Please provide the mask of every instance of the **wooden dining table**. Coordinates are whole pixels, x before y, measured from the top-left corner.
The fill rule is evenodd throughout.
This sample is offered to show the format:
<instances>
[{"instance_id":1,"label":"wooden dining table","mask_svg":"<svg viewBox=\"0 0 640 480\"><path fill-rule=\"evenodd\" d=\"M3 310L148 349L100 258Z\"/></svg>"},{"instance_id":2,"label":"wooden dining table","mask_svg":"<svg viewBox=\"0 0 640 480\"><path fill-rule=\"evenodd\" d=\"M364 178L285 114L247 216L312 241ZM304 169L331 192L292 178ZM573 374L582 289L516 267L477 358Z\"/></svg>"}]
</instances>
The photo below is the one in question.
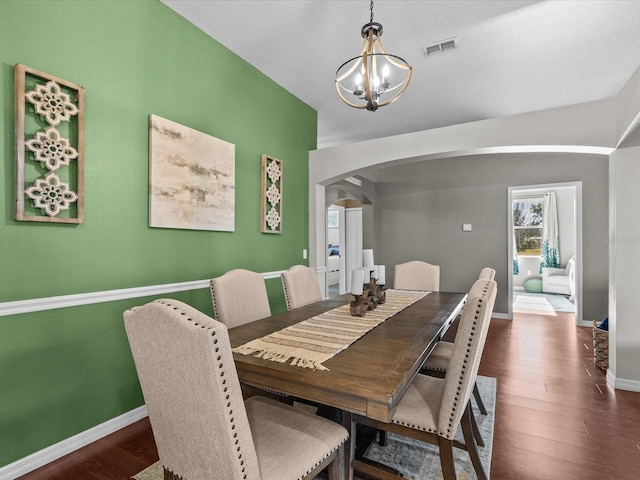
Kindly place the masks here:
<instances>
[{"instance_id":1,"label":"wooden dining table","mask_svg":"<svg viewBox=\"0 0 640 480\"><path fill-rule=\"evenodd\" d=\"M466 297L465 293L431 292L426 296L389 318L336 355L322 364L329 370L315 370L234 353L234 358L239 378L242 382L262 388L270 389L319 404L337 408L341 413L341 422L352 434L344 446L341 473L344 479L351 479L353 475L352 463L355 450L352 427L351 415L356 414L387 422L392 418L398 403L434 346L461 311ZM342 295L288 311L230 329L229 336L232 349L252 341L346 304L353 298L349 295Z\"/></svg>"}]
</instances>

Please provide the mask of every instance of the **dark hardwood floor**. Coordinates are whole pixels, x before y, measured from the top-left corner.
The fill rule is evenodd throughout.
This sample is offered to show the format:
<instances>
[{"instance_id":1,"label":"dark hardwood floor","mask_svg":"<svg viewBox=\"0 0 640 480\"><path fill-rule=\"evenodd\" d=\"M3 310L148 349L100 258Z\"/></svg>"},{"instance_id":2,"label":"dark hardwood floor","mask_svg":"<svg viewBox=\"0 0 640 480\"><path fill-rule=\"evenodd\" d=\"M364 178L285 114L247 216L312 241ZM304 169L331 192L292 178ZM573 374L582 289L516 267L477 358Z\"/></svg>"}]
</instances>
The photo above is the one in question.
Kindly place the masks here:
<instances>
[{"instance_id":1,"label":"dark hardwood floor","mask_svg":"<svg viewBox=\"0 0 640 480\"><path fill-rule=\"evenodd\" d=\"M513 321L493 319L480 368L480 374L497 378L496 418L491 470L491 480L610 480L631 480L640 478L640 393L614 391L607 386L604 372L594 366L593 359L591 329L574 326L572 314L560 314L556 317L516 313ZM144 419L82 449L24 476L20 480L102 480L127 479L158 459L148 419Z\"/></svg>"}]
</instances>

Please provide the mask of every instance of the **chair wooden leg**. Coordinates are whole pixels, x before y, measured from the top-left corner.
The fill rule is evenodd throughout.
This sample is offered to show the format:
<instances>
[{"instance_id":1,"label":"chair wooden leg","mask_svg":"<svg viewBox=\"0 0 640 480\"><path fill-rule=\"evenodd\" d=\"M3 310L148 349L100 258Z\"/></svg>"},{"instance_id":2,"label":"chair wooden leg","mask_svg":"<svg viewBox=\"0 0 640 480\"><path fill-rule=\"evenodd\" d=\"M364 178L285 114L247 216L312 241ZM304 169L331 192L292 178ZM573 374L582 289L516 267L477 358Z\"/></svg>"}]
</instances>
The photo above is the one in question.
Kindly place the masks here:
<instances>
[{"instance_id":1,"label":"chair wooden leg","mask_svg":"<svg viewBox=\"0 0 640 480\"><path fill-rule=\"evenodd\" d=\"M439 442L439 453L442 471L444 480L456 480L456 472L454 463L453 450L453 442L444 438L440 437Z\"/></svg>"},{"instance_id":2,"label":"chair wooden leg","mask_svg":"<svg viewBox=\"0 0 640 480\"><path fill-rule=\"evenodd\" d=\"M470 413L471 425L473 433L473 436L478 446L485 447L485 444L480 432L476 419L476 418L471 408L470 409Z\"/></svg>"},{"instance_id":3,"label":"chair wooden leg","mask_svg":"<svg viewBox=\"0 0 640 480\"><path fill-rule=\"evenodd\" d=\"M343 453L340 457L340 470L342 475L337 478L342 478L345 480L353 480L353 467L352 463L355 457L356 443L356 429L357 425L351 413L345 410L340 412L341 424L346 428L349 433L349 436L341 448L343 449Z\"/></svg>"},{"instance_id":4,"label":"chair wooden leg","mask_svg":"<svg viewBox=\"0 0 640 480\"><path fill-rule=\"evenodd\" d=\"M477 386L477 381L475 384L474 382L473 394L476 402L479 408L481 414L486 415L487 415L487 411L479 392L479 390Z\"/></svg>"},{"instance_id":5,"label":"chair wooden leg","mask_svg":"<svg viewBox=\"0 0 640 480\"><path fill-rule=\"evenodd\" d=\"M477 476L479 480L488 480L485 472L480 460L475 441L474 441L471 423L471 419L473 415L470 404L468 402L461 419L461 425L466 446L472 463Z\"/></svg>"},{"instance_id":6,"label":"chair wooden leg","mask_svg":"<svg viewBox=\"0 0 640 480\"><path fill-rule=\"evenodd\" d=\"M329 465L327 468L328 480L340 480L340 472L342 464L341 459L344 449L340 448L335 458Z\"/></svg>"}]
</instances>

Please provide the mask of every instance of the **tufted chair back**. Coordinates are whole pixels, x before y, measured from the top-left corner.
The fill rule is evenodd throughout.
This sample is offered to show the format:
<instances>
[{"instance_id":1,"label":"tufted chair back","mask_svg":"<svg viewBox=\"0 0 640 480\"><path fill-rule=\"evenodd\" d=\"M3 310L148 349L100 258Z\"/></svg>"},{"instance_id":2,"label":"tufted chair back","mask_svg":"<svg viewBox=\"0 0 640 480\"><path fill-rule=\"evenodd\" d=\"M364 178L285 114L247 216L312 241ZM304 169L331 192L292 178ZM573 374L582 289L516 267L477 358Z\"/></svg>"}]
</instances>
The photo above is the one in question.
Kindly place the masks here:
<instances>
[{"instance_id":1,"label":"tufted chair back","mask_svg":"<svg viewBox=\"0 0 640 480\"><path fill-rule=\"evenodd\" d=\"M394 289L418 290L439 291L440 268L438 265L434 265L421 261L410 261L405 263L396 265L395 269L394 284Z\"/></svg>"},{"instance_id":2,"label":"tufted chair back","mask_svg":"<svg viewBox=\"0 0 640 480\"><path fill-rule=\"evenodd\" d=\"M163 299L124 312L125 326L149 415L161 463L167 471L172 472L176 477L194 480L204 479L257 480L261 478L257 457L225 326L193 308L179 301Z\"/></svg>"},{"instance_id":3,"label":"tufted chair back","mask_svg":"<svg viewBox=\"0 0 640 480\"><path fill-rule=\"evenodd\" d=\"M486 267L482 269L480 274L478 278L483 280L483 278L491 280L495 280L495 276L496 272L495 270L489 267Z\"/></svg>"},{"instance_id":4,"label":"tufted chair back","mask_svg":"<svg viewBox=\"0 0 640 480\"><path fill-rule=\"evenodd\" d=\"M224 323L228 329L270 316L271 312L266 287L263 276L259 273L241 269L236 269L227 272L221 276L210 280L210 286L215 316L217 320Z\"/></svg>"},{"instance_id":5,"label":"tufted chair back","mask_svg":"<svg viewBox=\"0 0 640 480\"><path fill-rule=\"evenodd\" d=\"M442 401L438 421L438 429L441 436L451 440L454 436L465 408L468 402L474 386L482 353L486 339L497 291L495 281L488 279L478 279L470 290L462 312L451 356L445 378L442 396Z\"/></svg>"},{"instance_id":6,"label":"tufted chair back","mask_svg":"<svg viewBox=\"0 0 640 480\"><path fill-rule=\"evenodd\" d=\"M286 301L288 311L289 310L309 304L321 301L322 297L316 274L313 269L303 265L296 265L281 274L282 283Z\"/></svg>"}]
</instances>

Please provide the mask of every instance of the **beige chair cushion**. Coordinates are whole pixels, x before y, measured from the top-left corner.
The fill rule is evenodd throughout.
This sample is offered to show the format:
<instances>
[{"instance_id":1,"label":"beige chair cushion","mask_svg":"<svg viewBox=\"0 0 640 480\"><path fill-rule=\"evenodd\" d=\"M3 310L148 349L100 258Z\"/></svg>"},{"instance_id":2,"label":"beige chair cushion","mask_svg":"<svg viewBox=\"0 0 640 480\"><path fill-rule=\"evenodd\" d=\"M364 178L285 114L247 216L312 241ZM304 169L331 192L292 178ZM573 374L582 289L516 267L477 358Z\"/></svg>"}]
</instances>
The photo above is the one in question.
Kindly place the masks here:
<instances>
[{"instance_id":1,"label":"beige chair cushion","mask_svg":"<svg viewBox=\"0 0 640 480\"><path fill-rule=\"evenodd\" d=\"M311 268L303 265L296 265L281 274L282 283L288 310L321 301L322 297L316 274Z\"/></svg>"},{"instance_id":2,"label":"beige chair cushion","mask_svg":"<svg viewBox=\"0 0 640 480\"><path fill-rule=\"evenodd\" d=\"M424 363L423 368L431 370L446 372L453 349L453 343L444 341L439 341L436 345Z\"/></svg>"},{"instance_id":3,"label":"beige chair cushion","mask_svg":"<svg viewBox=\"0 0 640 480\"><path fill-rule=\"evenodd\" d=\"M262 397L256 396L248 399L245 403L263 480L302 479L338 448L348 437L346 429L340 425L299 409Z\"/></svg>"},{"instance_id":4,"label":"beige chair cushion","mask_svg":"<svg viewBox=\"0 0 640 480\"><path fill-rule=\"evenodd\" d=\"M270 316L271 312L265 283L262 274L242 269L234 269L219 277L210 280L210 287L212 296L214 312L217 320L223 323L229 328L241 325Z\"/></svg>"},{"instance_id":5,"label":"beige chair cushion","mask_svg":"<svg viewBox=\"0 0 640 480\"><path fill-rule=\"evenodd\" d=\"M401 399L392 418L392 423L398 424L419 430L436 433L444 383L444 379L418 374Z\"/></svg>"},{"instance_id":6,"label":"beige chair cushion","mask_svg":"<svg viewBox=\"0 0 640 480\"><path fill-rule=\"evenodd\" d=\"M394 285L395 289L439 291L440 267L437 265L433 265L420 261L412 261L397 265L395 268Z\"/></svg>"}]
</instances>

